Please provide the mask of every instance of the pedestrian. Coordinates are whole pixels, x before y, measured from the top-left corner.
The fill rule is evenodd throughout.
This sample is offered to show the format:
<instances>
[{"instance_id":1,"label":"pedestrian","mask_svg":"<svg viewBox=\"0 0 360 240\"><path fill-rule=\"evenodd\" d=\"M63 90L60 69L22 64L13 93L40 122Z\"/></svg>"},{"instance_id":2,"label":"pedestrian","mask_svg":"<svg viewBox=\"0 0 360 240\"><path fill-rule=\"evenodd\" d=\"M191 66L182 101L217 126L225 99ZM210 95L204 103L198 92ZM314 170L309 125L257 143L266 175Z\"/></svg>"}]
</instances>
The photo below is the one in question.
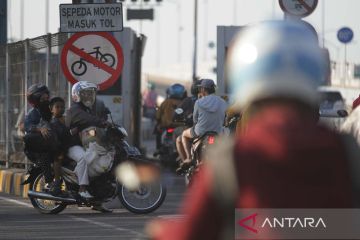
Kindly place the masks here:
<instances>
[{"instance_id":1,"label":"pedestrian","mask_svg":"<svg viewBox=\"0 0 360 240\"><path fill-rule=\"evenodd\" d=\"M147 90L143 93L143 116L152 120L152 121L155 120L157 103L157 98L158 96L155 90L156 89L156 85L153 83L149 82L147 86Z\"/></svg>"}]
</instances>

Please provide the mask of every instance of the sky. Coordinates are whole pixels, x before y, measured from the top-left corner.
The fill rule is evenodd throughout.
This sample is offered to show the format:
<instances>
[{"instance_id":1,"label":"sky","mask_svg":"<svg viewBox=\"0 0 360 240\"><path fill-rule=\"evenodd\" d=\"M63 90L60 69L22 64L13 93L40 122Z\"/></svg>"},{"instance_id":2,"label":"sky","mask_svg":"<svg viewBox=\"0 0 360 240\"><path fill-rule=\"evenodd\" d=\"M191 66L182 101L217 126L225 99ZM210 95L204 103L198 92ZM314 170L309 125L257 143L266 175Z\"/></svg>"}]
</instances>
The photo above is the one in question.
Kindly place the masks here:
<instances>
[{"instance_id":1,"label":"sky","mask_svg":"<svg viewBox=\"0 0 360 240\"><path fill-rule=\"evenodd\" d=\"M155 0L150 0L151 6L155 8L155 21L142 21L141 30L148 38L143 60L143 69L164 69L169 66L180 65L187 66L190 72L193 50L194 0L165 0L160 4L155 4ZM283 14L277 0L199 0L198 13L198 59L199 63L212 62L215 68L216 48L209 48L209 42L216 42L216 26L243 25L269 19L283 19ZM322 31L322 11L324 3L325 15L325 46L329 49L332 60L339 61L344 61L344 45L339 42L336 37L337 30L344 26L352 28L354 32L354 41L347 46L348 52L348 61L355 63L360 63L360 16L358 12L360 5L360 0L319 0L319 4L313 14L304 19L313 25L320 35ZM8 0L9 15L8 30L8 37L15 40L21 40L20 7L22 1L24 4L24 38L33 38L46 33L45 14L45 0ZM59 3L71 3L71 0L49 0L49 31L53 33L57 32L59 27ZM140 32L140 21L126 21L126 9L140 7L126 0L124 7L124 27L131 27L135 32Z\"/></svg>"}]
</instances>

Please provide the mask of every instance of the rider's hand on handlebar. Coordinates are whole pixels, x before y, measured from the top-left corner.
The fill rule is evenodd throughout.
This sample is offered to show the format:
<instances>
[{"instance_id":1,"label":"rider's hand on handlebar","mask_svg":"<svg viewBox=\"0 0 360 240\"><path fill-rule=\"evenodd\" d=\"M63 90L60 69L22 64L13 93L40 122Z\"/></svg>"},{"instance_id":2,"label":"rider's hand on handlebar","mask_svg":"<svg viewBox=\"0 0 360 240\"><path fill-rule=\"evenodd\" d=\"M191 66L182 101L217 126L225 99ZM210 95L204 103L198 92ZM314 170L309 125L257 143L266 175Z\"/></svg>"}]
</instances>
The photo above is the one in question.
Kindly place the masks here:
<instances>
[{"instance_id":1,"label":"rider's hand on handlebar","mask_svg":"<svg viewBox=\"0 0 360 240\"><path fill-rule=\"evenodd\" d=\"M79 131L77 127L70 129L70 134L73 136L77 134L78 134Z\"/></svg>"},{"instance_id":2,"label":"rider's hand on handlebar","mask_svg":"<svg viewBox=\"0 0 360 240\"><path fill-rule=\"evenodd\" d=\"M51 135L48 128L42 127L43 128L39 128L39 130L42 136L46 139L48 139L50 136Z\"/></svg>"},{"instance_id":3,"label":"rider's hand on handlebar","mask_svg":"<svg viewBox=\"0 0 360 240\"><path fill-rule=\"evenodd\" d=\"M113 125L109 122L105 121L103 123L102 121L101 127L104 128L110 127Z\"/></svg>"}]
</instances>

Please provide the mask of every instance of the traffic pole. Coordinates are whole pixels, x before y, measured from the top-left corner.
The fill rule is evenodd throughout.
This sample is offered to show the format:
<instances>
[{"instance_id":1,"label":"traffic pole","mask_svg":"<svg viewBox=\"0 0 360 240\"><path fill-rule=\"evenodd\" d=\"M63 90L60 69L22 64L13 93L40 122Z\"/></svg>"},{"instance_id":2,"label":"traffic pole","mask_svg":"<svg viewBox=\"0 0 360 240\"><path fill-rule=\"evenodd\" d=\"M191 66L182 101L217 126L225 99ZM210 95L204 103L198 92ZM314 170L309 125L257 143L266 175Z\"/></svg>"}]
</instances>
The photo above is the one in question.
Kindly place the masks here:
<instances>
[{"instance_id":1,"label":"traffic pole","mask_svg":"<svg viewBox=\"0 0 360 240\"><path fill-rule=\"evenodd\" d=\"M193 81L195 81L197 77L197 14L198 4L198 0L195 0L194 18L194 45L193 62L193 72L192 77Z\"/></svg>"}]
</instances>

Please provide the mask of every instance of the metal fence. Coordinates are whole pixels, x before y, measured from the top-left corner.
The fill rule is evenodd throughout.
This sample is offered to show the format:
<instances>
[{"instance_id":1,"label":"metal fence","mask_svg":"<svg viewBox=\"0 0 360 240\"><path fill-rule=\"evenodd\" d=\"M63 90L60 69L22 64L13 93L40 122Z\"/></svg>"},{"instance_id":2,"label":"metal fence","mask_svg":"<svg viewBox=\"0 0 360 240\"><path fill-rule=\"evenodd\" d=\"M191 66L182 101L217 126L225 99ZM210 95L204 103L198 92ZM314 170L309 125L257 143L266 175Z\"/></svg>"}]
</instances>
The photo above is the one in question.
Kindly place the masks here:
<instances>
[{"instance_id":1,"label":"metal fence","mask_svg":"<svg viewBox=\"0 0 360 240\"><path fill-rule=\"evenodd\" d=\"M25 93L27 88L35 83L43 83L47 85L51 92L51 96L59 96L64 98L68 104L69 100L69 89L70 87L63 74L60 65L60 54L63 46L69 35L62 33L57 34L50 34L31 39L5 45L0 47L0 165L4 165L7 167L27 167L27 161L23 153L22 131L21 131L25 114L29 110L30 106L28 105Z\"/></svg>"}]
</instances>

